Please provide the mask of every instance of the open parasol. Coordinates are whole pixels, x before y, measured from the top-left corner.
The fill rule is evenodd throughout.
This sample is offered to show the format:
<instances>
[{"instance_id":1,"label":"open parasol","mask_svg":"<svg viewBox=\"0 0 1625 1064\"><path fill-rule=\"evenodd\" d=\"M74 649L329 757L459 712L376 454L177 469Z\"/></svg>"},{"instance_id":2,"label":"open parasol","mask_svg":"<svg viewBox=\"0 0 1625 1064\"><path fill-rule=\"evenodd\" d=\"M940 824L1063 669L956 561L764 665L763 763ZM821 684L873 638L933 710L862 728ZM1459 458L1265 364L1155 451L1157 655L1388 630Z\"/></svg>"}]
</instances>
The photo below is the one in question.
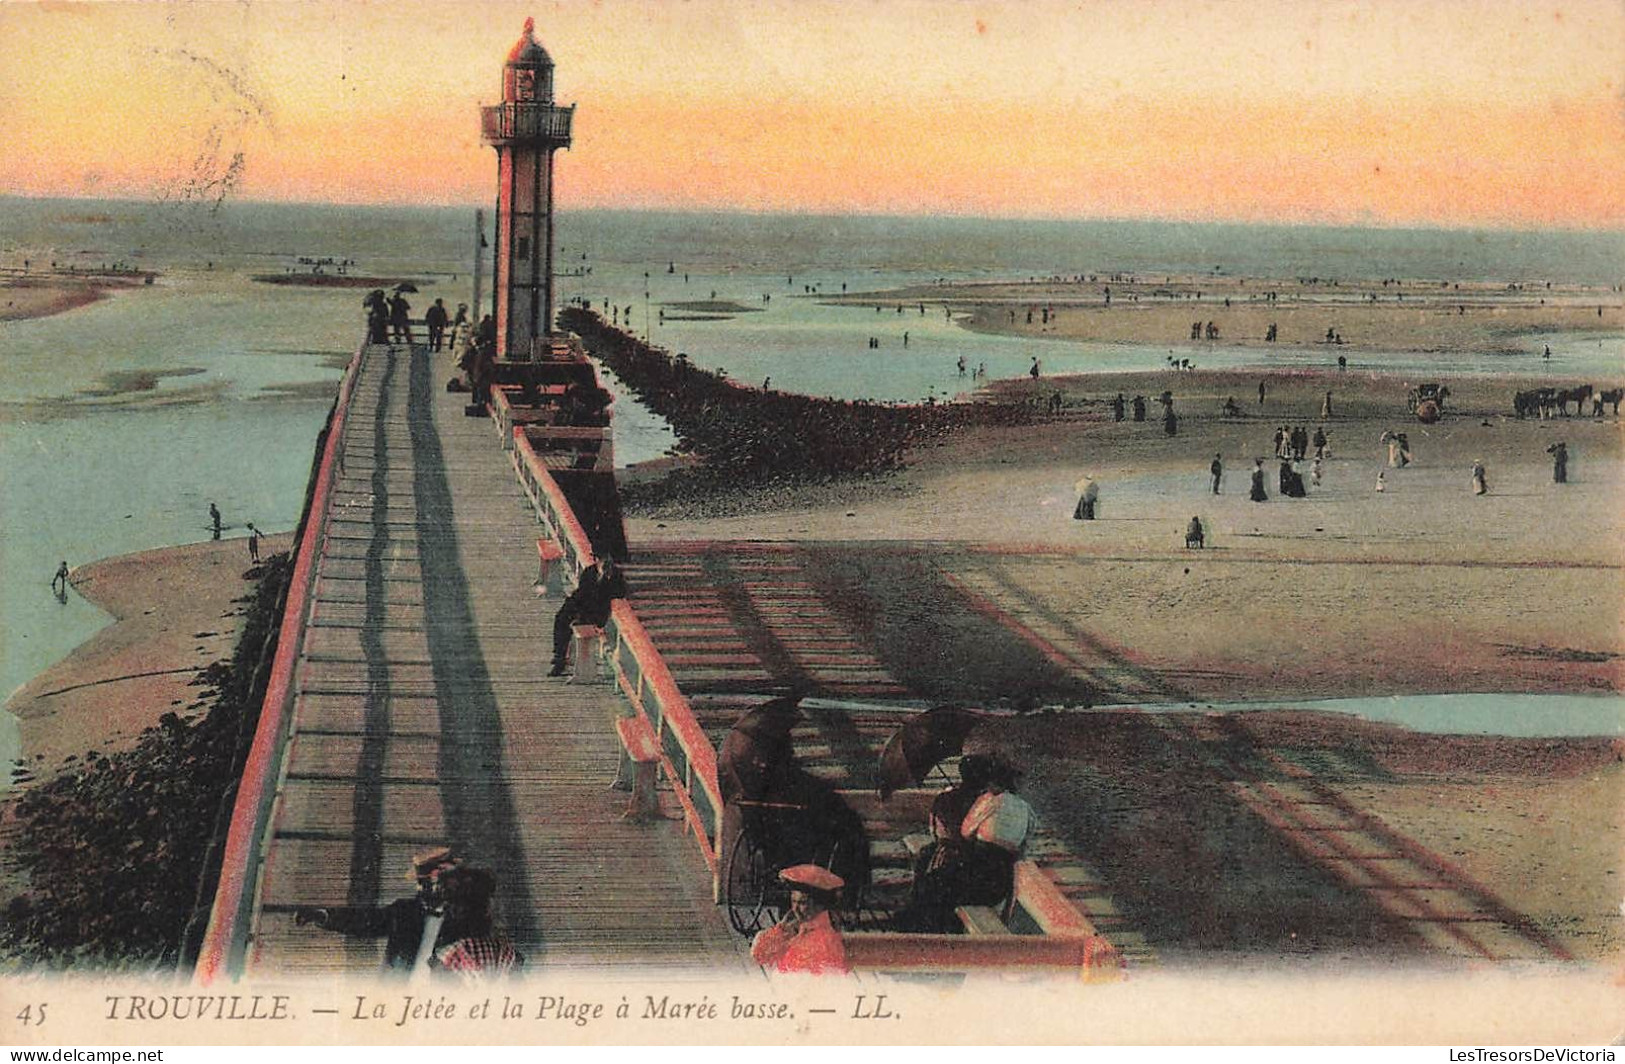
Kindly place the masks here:
<instances>
[{"instance_id":1,"label":"open parasol","mask_svg":"<svg viewBox=\"0 0 1625 1064\"><path fill-rule=\"evenodd\" d=\"M416 285L409 281L405 281L396 285L393 290L398 293L416 293L419 291Z\"/></svg>"},{"instance_id":2,"label":"open parasol","mask_svg":"<svg viewBox=\"0 0 1625 1064\"><path fill-rule=\"evenodd\" d=\"M759 800L794 759L790 732L803 717L797 706L799 698L786 697L773 699L747 712L733 725L718 754L718 783L724 803L739 799Z\"/></svg>"},{"instance_id":3,"label":"open parasol","mask_svg":"<svg viewBox=\"0 0 1625 1064\"><path fill-rule=\"evenodd\" d=\"M880 759L880 798L886 801L895 790L921 781L942 760L962 753L967 737L987 718L983 713L959 707L941 706L926 711L909 719L887 742Z\"/></svg>"}]
</instances>

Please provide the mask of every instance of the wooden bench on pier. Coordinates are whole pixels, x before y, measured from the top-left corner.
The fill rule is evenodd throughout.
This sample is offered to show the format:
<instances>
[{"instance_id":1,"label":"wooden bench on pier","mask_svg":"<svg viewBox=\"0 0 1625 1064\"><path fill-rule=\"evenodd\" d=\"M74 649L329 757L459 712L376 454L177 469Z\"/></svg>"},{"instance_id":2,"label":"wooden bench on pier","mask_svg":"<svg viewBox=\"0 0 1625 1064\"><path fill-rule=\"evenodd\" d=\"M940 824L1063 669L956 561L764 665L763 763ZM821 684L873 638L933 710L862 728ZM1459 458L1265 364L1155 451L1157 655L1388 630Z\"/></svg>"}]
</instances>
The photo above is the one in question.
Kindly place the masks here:
<instances>
[{"instance_id":1,"label":"wooden bench on pier","mask_svg":"<svg viewBox=\"0 0 1625 1064\"><path fill-rule=\"evenodd\" d=\"M618 789L630 789L631 795L624 819L641 820L656 819L660 817L656 788L659 759L658 741L648 721L639 714L616 719L616 731L621 745L622 756L614 786Z\"/></svg>"},{"instance_id":2,"label":"wooden bench on pier","mask_svg":"<svg viewBox=\"0 0 1625 1064\"><path fill-rule=\"evenodd\" d=\"M544 537L537 539L536 544L539 563L538 574L535 583L536 587L545 591L549 585L549 579L553 564L564 558L564 553L561 547L551 539Z\"/></svg>"},{"instance_id":3,"label":"wooden bench on pier","mask_svg":"<svg viewBox=\"0 0 1625 1064\"><path fill-rule=\"evenodd\" d=\"M601 677L601 663L605 653L605 631L600 625L572 624L571 671L569 682L575 684L600 682Z\"/></svg>"}]
</instances>

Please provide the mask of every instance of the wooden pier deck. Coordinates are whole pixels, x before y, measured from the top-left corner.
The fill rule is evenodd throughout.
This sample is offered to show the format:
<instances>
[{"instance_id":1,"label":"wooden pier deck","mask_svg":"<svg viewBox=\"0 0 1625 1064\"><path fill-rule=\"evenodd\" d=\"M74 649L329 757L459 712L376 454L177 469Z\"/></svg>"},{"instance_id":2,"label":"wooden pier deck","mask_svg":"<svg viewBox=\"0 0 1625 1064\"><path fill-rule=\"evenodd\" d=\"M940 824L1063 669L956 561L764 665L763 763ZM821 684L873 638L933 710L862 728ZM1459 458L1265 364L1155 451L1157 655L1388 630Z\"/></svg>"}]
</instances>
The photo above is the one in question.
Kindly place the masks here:
<instances>
[{"instance_id":1,"label":"wooden pier deck","mask_svg":"<svg viewBox=\"0 0 1625 1064\"><path fill-rule=\"evenodd\" d=\"M620 751L612 723L620 711L613 688L547 678L553 603L534 594L536 522L489 420L463 417L464 396L444 392L448 361L415 345L410 352L373 345L365 348L344 429L329 519L322 536L310 622L294 676L293 730L269 829L248 957L248 972L373 971L383 945L295 924L298 907L382 904L411 893L410 855L429 845L447 843L499 878L498 919L534 968L632 966L647 969L743 970L748 961L710 895L710 874L676 821L643 825L621 819L627 796L610 789Z\"/></svg>"}]
</instances>

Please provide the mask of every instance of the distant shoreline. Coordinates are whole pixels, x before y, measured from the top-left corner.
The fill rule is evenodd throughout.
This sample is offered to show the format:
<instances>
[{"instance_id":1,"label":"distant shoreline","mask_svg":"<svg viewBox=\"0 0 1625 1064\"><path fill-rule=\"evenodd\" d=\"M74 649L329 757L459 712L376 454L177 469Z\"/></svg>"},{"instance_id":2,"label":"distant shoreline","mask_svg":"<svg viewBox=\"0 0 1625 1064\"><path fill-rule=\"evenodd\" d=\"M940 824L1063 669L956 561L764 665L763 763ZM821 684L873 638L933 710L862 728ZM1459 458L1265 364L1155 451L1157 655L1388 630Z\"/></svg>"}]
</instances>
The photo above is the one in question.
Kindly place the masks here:
<instances>
[{"instance_id":1,"label":"distant shoreline","mask_svg":"<svg viewBox=\"0 0 1625 1064\"><path fill-rule=\"evenodd\" d=\"M350 275L298 273L294 274L252 274L252 281L267 284L309 287L352 288L391 288L404 283L427 285L433 283L423 279L394 277L377 277Z\"/></svg>"},{"instance_id":2,"label":"distant shoreline","mask_svg":"<svg viewBox=\"0 0 1625 1064\"><path fill-rule=\"evenodd\" d=\"M104 279L76 280L60 277L43 277L11 280L0 283L0 322L29 320L52 316L90 305L108 298L112 288L132 287L122 282L108 282Z\"/></svg>"},{"instance_id":3,"label":"distant shoreline","mask_svg":"<svg viewBox=\"0 0 1625 1064\"><path fill-rule=\"evenodd\" d=\"M961 327L980 333L1022 338L1206 349L1247 348L1261 351L1324 347L1329 360L1363 351L1422 353L1492 352L1527 353L1526 337L1550 333L1625 335L1625 296L1602 286L1513 284L1498 282L1349 281L1234 277L1092 277L1021 282L952 282L816 297L827 304L879 308L878 313L905 316L947 311Z\"/></svg>"}]
</instances>

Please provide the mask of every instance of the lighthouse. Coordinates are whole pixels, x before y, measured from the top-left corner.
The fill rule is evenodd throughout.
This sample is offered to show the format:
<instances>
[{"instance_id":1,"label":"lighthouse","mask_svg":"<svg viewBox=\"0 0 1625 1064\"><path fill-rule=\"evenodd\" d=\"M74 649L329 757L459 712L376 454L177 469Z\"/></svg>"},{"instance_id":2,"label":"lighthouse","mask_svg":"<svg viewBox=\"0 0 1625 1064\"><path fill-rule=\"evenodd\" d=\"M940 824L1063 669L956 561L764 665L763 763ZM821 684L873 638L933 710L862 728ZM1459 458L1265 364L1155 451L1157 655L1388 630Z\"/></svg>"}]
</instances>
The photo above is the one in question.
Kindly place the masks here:
<instances>
[{"instance_id":1,"label":"lighthouse","mask_svg":"<svg viewBox=\"0 0 1625 1064\"><path fill-rule=\"evenodd\" d=\"M526 19L521 37L509 53L503 68L502 103L481 108L482 140L496 149L498 157L498 187L494 287L498 359L530 362L541 354L552 328L553 282L553 152L569 147L574 106L562 107L554 104L553 61L534 36L534 19Z\"/></svg>"}]
</instances>

